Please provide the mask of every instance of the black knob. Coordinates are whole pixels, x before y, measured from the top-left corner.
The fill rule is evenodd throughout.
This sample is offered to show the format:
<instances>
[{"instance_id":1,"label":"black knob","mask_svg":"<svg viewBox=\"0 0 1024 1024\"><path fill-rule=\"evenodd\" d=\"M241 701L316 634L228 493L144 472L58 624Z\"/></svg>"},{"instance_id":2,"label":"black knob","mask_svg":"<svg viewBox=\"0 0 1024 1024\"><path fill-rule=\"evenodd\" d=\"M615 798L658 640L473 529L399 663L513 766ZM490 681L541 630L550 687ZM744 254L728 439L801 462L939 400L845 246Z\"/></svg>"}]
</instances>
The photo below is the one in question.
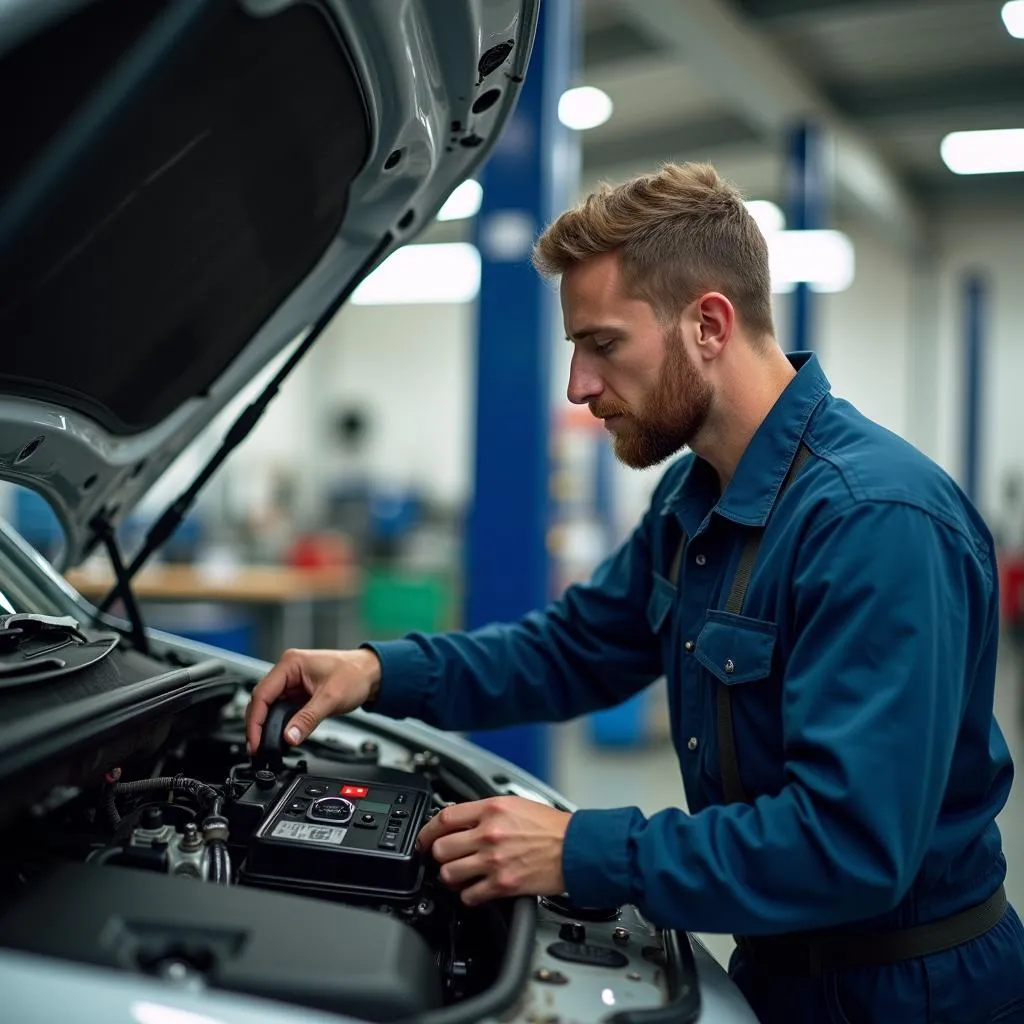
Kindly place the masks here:
<instances>
[{"instance_id":1,"label":"black knob","mask_svg":"<svg viewBox=\"0 0 1024 1024\"><path fill-rule=\"evenodd\" d=\"M362 822L369 824L373 824L375 821L374 815L370 813L366 813L362 815Z\"/></svg>"},{"instance_id":2,"label":"black knob","mask_svg":"<svg viewBox=\"0 0 1024 1024\"><path fill-rule=\"evenodd\" d=\"M585 926L579 923L573 922L562 924L559 933L560 939L567 942L580 943L584 942L586 938L586 933Z\"/></svg>"},{"instance_id":3,"label":"black knob","mask_svg":"<svg viewBox=\"0 0 1024 1024\"><path fill-rule=\"evenodd\" d=\"M143 811L140 820L140 827L151 830L155 830L160 829L163 825L163 817L160 808L155 806L148 806Z\"/></svg>"},{"instance_id":4,"label":"black knob","mask_svg":"<svg viewBox=\"0 0 1024 1024\"><path fill-rule=\"evenodd\" d=\"M262 790L267 790L273 787L277 780L276 774L272 771L264 769L255 772L255 781L258 788Z\"/></svg>"},{"instance_id":5,"label":"black knob","mask_svg":"<svg viewBox=\"0 0 1024 1024\"><path fill-rule=\"evenodd\" d=\"M368 740L361 742L360 751L364 756L376 756L379 752L379 746L375 741Z\"/></svg>"}]
</instances>

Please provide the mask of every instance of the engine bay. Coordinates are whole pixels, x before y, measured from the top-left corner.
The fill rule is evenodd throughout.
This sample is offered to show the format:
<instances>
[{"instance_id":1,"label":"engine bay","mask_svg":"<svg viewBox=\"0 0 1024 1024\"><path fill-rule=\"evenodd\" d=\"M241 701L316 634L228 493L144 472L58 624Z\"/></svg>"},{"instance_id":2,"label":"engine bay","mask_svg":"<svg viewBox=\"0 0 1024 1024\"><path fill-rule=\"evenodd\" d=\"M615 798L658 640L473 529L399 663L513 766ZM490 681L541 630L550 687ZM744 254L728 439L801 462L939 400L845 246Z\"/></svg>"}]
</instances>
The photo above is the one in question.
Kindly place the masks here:
<instances>
[{"instance_id":1,"label":"engine bay","mask_svg":"<svg viewBox=\"0 0 1024 1024\"><path fill-rule=\"evenodd\" d=\"M420 827L449 802L493 795L452 775L430 751L411 751L396 764L382 764L380 742L314 742L288 752L275 739L251 759L246 756L240 722L227 718L208 731L188 731L149 757L103 770L95 786L51 795L5 825L0 910L0 947L268 998L375 1021L404 1020L465 1003L495 988L510 966L510 944L533 943L532 924L513 900L469 908L439 880L435 862L414 849ZM283 707L275 728L291 713Z\"/></svg>"}]
</instances>

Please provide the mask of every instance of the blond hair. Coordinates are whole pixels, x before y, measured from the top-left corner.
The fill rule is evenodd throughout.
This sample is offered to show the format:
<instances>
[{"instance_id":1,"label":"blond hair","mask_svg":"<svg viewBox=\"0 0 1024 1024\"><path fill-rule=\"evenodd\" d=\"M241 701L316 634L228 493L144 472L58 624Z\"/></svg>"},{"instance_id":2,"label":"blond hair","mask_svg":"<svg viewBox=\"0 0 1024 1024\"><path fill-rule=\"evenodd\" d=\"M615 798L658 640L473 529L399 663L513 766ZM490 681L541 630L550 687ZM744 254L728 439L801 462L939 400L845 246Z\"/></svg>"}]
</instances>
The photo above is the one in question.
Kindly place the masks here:
<instances>
[{"instance_id":1,"label":"blond hair","mask_svg":"<svg viewBox=\"0 0 1024 1024\"><path fill-rule=\"evenodd\" d=\"M690 302L706 291L720 291L732 302L738 316L756 342L774 334L767 243L736 187L720 178L714 167L702 163L668 164L655 173L640 175L615 186L604 184L575 208L562 214L542 233L533 251L533 264L544 277L553 277L590 258L617 250L627 294L648 301L660 321L673 321Z\"/></svg>"}]
</instances>

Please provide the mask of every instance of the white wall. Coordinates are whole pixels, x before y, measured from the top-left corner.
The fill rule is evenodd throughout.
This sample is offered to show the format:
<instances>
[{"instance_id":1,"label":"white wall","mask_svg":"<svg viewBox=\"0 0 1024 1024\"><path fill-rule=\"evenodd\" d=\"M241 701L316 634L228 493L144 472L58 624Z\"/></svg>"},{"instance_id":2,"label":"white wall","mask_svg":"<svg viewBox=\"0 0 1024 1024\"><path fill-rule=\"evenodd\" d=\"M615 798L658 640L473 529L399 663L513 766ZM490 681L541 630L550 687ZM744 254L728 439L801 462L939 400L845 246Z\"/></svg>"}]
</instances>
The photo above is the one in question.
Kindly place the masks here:
<instances>
[{"instance_id":1,"label":"white wall","mask_svg":"<svg viewBox=\"0 0 1024 1024\"><path fill-rule=\"evenodd\" d=\"M317 384L318 402L335 411L351 404L366 409L372 419L367 456L376 480L399 487L413 486L439 503L462 506L469 494L472 451L474 348L475 319L470 305L387 306L351 306L343 310L322 338L322 356ZM345 465L340 459L336 464L340 471Z\"/></svg>"}]
</instances>

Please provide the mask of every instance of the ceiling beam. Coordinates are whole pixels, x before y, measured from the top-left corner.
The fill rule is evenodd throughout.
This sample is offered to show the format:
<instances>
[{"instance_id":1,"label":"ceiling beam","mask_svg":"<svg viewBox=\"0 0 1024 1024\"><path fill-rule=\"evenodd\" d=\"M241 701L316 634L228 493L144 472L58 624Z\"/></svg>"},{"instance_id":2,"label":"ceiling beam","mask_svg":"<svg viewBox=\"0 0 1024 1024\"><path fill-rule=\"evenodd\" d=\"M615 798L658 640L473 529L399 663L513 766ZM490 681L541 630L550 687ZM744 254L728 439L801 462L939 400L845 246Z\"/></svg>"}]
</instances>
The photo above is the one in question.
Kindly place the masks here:
<instances>
[{"instance_id":1,"label":"ceiling beam","mask_svg":"<svg viewBox=\"0 0 1024 1024\"><path fill-rule=\"evenodd\" d=\"M978 111L980 115L994 110L1018 113L1024 108L1024 78L1018 66L973 69L946 74L886 81L829 84L824 87L832 103L851 119L886 119L913 116Z\"/></svg>"},{"instance_id":2,"label":"ceiling beam","mask_svg":"<svg viewBox=\"0 0 1024 1024\"><path fill-rule=\"evenodd\" d=\"M730 115L720 115L711 117L676 123L608 137L584 137L582 145L582 161L585 174L600 175L607 168L614 168L629 163L656 163L668 160L707 160L707 151L731 146L756 144L760 138L743 119Z\"/></svg>"},{"instance_id":3,"label":"ceiling beam","mask_svg":"<svg viewBox=\"0 0 1024 1024\"><path fill-rule=\"evenodd\" d=\"M748 17L761 21L775 20L809 15L814 16L855 13L874 11L890 11L899 6L920 5L921 0L733 0L734 4Z\"/></svg>"},{"instance_id":4,"label":"ceiling beam","mask_svg":"<svg viewBox=\"0 0 1024 1024\"><path fill-rule=\"evenodd\" d=\"M916 249L925 243L922 215L893 171L864 137L848 124L814 85L800 74L771 43L728 4L710 0L612 0L621 16L678 53L679 58L720 86L723 98L771 144L781 147L788 131L798 122L814 121L831 143L831 164L836 192L881 229L899 248Z\"/></svg>"}]
</instances>

